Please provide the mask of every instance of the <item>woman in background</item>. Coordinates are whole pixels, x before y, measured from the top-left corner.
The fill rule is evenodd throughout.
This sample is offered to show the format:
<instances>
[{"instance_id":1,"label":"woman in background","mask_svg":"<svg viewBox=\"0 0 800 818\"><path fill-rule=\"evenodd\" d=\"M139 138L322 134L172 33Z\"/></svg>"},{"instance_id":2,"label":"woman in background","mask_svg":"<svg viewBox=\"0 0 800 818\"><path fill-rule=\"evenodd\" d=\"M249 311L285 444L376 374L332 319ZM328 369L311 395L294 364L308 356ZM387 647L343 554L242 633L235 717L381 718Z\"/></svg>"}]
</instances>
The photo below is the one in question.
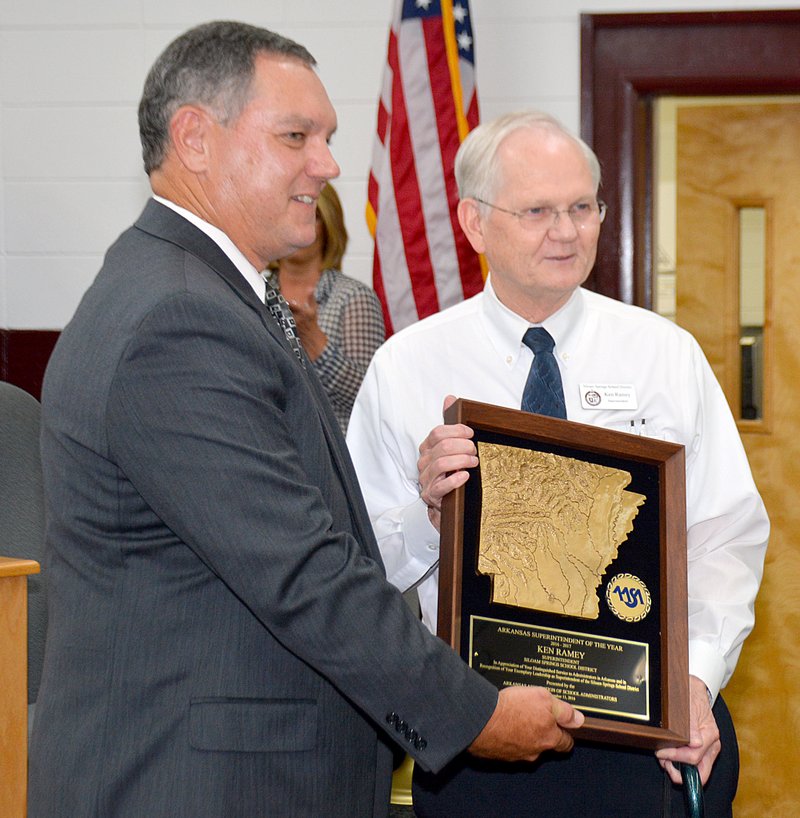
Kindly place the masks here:
<instances>
[{"instance_id":1,"label":"woman in background","mask_svg":"<svg viewBox=\"0 0 800 818\"><path fill-rule=\"evenodd\" d=\"M268 281L288 302L296 322L299 337L330 400L342 430L346 431L351 409L369 363L375 351L386 338L380 303L371 287L343 274L340 269L348 239L340 200L333 187L328 183L323 189L317 203L317 235L314 243L271 265Z\"/></svg>"}]
</instances>

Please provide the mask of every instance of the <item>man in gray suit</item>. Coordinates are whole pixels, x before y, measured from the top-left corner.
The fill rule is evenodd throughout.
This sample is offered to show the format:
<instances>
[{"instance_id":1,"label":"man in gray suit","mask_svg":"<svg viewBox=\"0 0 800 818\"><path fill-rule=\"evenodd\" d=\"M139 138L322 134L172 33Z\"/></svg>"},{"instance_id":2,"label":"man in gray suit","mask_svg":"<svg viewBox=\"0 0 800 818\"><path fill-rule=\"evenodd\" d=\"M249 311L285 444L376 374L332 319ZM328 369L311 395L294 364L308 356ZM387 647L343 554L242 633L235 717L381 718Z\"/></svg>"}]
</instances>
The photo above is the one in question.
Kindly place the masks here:
<instances>
[{"instance_id":1,"label":"man in gray suit","mask_svg":"<svg viewBox=\"0 0 800 818\"><path fill-rule=\"evenodd\" d=\"M533 759L546 749L567 750L583 716L539 687L496 691L423 627L384 577L383 567L338 425L292 330L290 316L259 274L270 261L311 243L315 235L315 201L326 181L339 173L328 146L337 120L306 49L271 32L236 23L212 23L191 30L168 47L148 76L139 110L145 164L154 194L137 223L117 240L53 353L43 391L43 459L48 510L49 634L30 757L29 816L129 816L133 818L386 815L390 780L389 737L409 751L423 769L438 770L466 746L476 755L512 760Z\"/></svg>"}]
</instances>

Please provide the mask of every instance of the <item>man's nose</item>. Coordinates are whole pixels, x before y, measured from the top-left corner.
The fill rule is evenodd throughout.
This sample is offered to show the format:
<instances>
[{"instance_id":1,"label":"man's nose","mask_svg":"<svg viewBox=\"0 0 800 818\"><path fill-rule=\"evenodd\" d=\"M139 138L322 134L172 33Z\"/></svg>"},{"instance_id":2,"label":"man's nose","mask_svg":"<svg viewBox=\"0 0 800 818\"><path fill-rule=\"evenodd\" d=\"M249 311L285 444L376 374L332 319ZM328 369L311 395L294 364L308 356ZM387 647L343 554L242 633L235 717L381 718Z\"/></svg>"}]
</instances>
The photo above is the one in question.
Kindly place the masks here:
<instances>
[{"instance_id":1,"label":"man's nose","mask_svg":"<svg viewBox=\"0 0 800 818\"><path fill-rule=\"evenodd\" d=\"M572 240L578 235L578 229L567 210L555 210L553 214L553 219L548 231L549 234L562 240Z\"/></svg>"},{"instance_id":2,"label":"man's nose","mask_svg":"<svg viewBox=\"0 0 800 818\"><path fill-rule=\"evenodd\" d=\"M328 144L324 143L315 154L309 169L309 174L314 177L323 179L326 181L340 176L340 168L338 164L335 160Z\"/></svg>"}]
</instances>

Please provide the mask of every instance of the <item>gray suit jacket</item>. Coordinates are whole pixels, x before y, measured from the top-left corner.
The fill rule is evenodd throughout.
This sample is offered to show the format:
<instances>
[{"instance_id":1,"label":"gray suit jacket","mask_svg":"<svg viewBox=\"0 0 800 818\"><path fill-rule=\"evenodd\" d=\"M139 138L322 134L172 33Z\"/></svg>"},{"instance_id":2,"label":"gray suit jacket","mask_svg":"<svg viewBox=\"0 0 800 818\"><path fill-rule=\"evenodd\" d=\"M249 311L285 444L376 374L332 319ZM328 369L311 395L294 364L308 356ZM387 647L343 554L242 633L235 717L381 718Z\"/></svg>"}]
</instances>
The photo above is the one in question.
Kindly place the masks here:
<instances>
[{"instance_id":1,"label":"gray suit jacket","mask_svg":"<svg viewBox=\"0 0 800 818\"><path fill-rule=\"evenodd\" d=\"M417 622L398 592L388 585L342 436L312 369L302 370L278 327L237 270L212 240L170 209L151 201L137 223L117 240L53 353L44 383L42 452L48 513L46 572L50 590L50 624L30 761L29 816L209 817L385 815L390 777L387 735L400 742L424 768L437 770L474 738L493 710L497 692Z\"/></svg>"}]
</instances>

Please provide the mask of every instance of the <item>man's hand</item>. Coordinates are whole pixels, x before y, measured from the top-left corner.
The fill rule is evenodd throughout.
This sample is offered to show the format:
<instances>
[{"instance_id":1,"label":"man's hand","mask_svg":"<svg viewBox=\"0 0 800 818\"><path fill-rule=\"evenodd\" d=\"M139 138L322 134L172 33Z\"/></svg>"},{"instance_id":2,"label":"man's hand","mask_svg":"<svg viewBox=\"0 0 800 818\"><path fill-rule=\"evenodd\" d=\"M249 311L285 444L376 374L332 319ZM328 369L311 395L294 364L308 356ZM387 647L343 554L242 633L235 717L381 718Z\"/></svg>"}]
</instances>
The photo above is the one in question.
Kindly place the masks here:
<instances>
[{"instance_id":1,"label":"man's hand","mask_svg":"<svg viewBox=\"0 0 800 818\"><path fill-rule=\"evenodd\" d=\"M509 761L535 761L543 751L552 750L565 753L573 747L573 739L568 730L582 726L584 719L583 714L542 687L512 686L500 691L495 711L482 731L468 749L474 755L485 758Z\"/></svg>"},{"instance_id":2,"label":"man's hand","mask_svg":"<svg viewBox=\"0 0 800 818\"><path fill-rule=\"evenodd\" d=\"M703 786L707 782L714 763L721 749L720 735L709 703L707 689L703 681L694 676L690 676L690 742L683 747L669 748L657 751L656 756L674 784L681 784L682 778L674 763L680 762L697 765Z\"/></svg>"},{"instance_id":3,"label":"man's hand","mask_svg":"<svg viewBox=\"0 0 800 818\"><path fill-rule=\"evenodd\" d=\"M477 449L471 439L474 433L472 429L462 424L436 426L419 446L420 457L418 463L420 495L428 507L429 518L436 529L440 528L441 501L446 494L465 483L469 476L466 469L478 466ZM449 394L444 401L444 411L457 399Z\"/></svg>"},{"instance_id":4,"label":"man's hand","mask_svg":"<svg viewBox=\"0 0 800 818\"><path fill-rule=\"evenodd\" d=\"M328 338L318 324L318 306L312 289L308 294L305 301L294 300L288 302L297 327L297 331L304 349L310 360L314 361L321 355L328 343Z\"/></svg>"}]
</instances>

